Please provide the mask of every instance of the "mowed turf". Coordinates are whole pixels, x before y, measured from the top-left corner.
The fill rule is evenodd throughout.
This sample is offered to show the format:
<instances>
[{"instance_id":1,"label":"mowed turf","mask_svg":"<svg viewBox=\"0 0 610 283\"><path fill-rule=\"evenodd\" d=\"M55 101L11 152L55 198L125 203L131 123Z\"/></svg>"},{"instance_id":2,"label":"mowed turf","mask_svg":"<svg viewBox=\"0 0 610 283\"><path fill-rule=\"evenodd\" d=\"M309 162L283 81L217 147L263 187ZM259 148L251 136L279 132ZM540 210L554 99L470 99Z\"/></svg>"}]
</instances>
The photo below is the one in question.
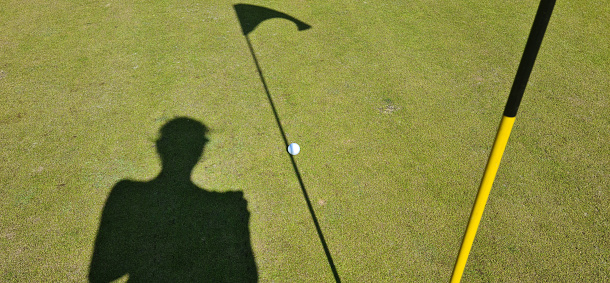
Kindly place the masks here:
<instances>
[{"instance_id":1,"label":"mowed turf","mask_svg":"<svg viewBox=\"0 0 610 283\"><path fill-rule=\"evenodd\" d=\"M183 115L202 122L211 129L205 154L191 176L195 184L212 192L243 191L250 211L250 235L260 282L329 282L333 277L251 55L230 1L22 1L2 0L0 10L0 281L86 281L102 209L111 188L122 179L152 180L161 168L154 146L160 127L173 118ZM249 35L289 142L298 142L302 151L295 158L340 277L346 282L448 281L505 102L537 8L537 2L457 1L258 1L249 3L285 12L313 26L299 33L292 22L275 18L263 23ZM609 204L610 76L610 5L596 1L557 2L464 273L463 282L536 281L602 282L610 280Z\"/></svg>"}]
</instances>

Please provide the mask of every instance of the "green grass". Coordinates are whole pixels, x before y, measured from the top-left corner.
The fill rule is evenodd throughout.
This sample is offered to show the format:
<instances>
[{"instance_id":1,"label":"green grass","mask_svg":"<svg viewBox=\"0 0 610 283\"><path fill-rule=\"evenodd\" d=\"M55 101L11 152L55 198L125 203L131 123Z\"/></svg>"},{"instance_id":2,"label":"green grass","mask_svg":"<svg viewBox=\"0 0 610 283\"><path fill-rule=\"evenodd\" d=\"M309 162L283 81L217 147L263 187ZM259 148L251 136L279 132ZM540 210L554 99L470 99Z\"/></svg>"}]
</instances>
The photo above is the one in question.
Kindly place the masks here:
<instances>
[{"instance_id":1,"label":"green grass","mask_svg":"<svg viewBox=\"0 0 610 283\"><path fill-rule=\"evenodd\" d=\"M254 64L231 4L208 1L22 1L2 0L0 8L0 281L85 281L102 209L111 187L122 179L151 180L161 167L153 146L160 127L172 117L187 116L206 124L211 129L210 142L192 177L196 184L211 191L243 191L248 203L252 244L261 282L332 281L332 276ZM419 1L260 1L252 3L285 12L313 26L299 33L290 21L274 19L261 24L250 36L289 141L300 143L301 153L295 157L341 278L346 282L448 281L483 170L537 6L536 1L519 1L508 4L495 1L437 2ZM464 282L527 281L605 282L610 280L609 195L610 128L609 103L610 29L609 6L598 1L557 2L463 276Z\"/></svg>"}]
</instances>

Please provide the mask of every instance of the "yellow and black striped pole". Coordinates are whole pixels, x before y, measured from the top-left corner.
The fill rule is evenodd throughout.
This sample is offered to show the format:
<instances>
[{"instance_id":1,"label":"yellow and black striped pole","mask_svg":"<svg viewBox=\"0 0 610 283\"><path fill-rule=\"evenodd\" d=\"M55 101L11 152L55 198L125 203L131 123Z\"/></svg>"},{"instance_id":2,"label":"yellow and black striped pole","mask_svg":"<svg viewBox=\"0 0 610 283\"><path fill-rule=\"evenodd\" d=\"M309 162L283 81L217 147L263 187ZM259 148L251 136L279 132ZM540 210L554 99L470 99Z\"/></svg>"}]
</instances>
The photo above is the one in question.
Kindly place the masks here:
<instances>
[{"instance_id":1,"label":"yellow and black striped pole","mask_svg":"<svg viewBox=\"0 0 610 283\"><path fill-rule=\"evenodd\" d=\"M515 118L540 46L554 7L555 0L541 0L523 54L520 64L518 68L498 130L479 189L471 214L470 218L454 268L451 279L451 283L455 283L460 282L480 221L505 149L515 120Z\"/></svg>"}]
</instances>

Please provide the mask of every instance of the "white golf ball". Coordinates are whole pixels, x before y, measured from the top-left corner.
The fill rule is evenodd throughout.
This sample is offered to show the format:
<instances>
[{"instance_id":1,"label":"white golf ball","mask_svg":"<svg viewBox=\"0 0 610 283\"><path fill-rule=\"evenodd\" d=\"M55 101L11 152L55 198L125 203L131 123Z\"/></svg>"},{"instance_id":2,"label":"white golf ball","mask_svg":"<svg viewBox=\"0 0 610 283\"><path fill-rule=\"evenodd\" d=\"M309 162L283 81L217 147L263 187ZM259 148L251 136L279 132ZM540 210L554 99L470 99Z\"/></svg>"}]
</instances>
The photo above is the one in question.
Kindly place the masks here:
<instances>
[{"instance_id":1,"label":"white golf ball","mask_svg":"<svg viewBox=\"0 0 610 283\"><path fill-rule=\"evenodd\" d=\"M291 143L288 147L288 152L292 155L296 155L300 152L300 148L298 144L295 143Z\"/></svg>"}]
</instances>

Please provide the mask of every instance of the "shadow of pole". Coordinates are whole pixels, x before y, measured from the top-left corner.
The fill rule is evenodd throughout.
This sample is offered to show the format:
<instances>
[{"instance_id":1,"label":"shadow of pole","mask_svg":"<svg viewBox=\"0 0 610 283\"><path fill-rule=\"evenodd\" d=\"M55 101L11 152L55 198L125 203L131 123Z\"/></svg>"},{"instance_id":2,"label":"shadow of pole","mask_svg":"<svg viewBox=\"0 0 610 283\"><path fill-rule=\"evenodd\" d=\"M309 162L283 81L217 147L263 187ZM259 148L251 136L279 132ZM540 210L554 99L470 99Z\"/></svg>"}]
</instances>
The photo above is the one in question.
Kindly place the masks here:
<instances>
[{"instance_id":1,"label":"shadow of pole","mask_svg":"<svg viewBox=\"0 0 610 283\"><path fill-rule=\"evenodd\" d=\"M267 19L276 17L283 18L293 21L297 26L299 30L310 29L309 25L283 13L257 6L242 4L238 4L234 6L244 34L249 49L255 64L266 94L285 145L285 149L289 145L277 111L265 79L261 68L248 35L259 23ZM299 169L293 156L287 153L290 159L302 192L325 254L333 275L336 282L341 282L339 275L333 260L327 243L325 239L317 217L301 176Z\"/></svg>"},{"instance_id":2,"label":"shadow of pole","mask_svg":"<svg viewBox=\"0 0 610 283\"><path fill-rule=\"evenodd\" d=\"M288 154L291 160L292 165L296 175L313 221L329 264L336 282L341 282L340 278L334 263L329 249L320 226L306 189L301 176L297 165L292 155ZM273 112L286 148L287 148L289 144L282 126L275 106L267 85L258 61L250 41L248 35L245 35L247 43L253 58L261 81L263 85L269 102Z\"/></svg>"}]
</instances>

